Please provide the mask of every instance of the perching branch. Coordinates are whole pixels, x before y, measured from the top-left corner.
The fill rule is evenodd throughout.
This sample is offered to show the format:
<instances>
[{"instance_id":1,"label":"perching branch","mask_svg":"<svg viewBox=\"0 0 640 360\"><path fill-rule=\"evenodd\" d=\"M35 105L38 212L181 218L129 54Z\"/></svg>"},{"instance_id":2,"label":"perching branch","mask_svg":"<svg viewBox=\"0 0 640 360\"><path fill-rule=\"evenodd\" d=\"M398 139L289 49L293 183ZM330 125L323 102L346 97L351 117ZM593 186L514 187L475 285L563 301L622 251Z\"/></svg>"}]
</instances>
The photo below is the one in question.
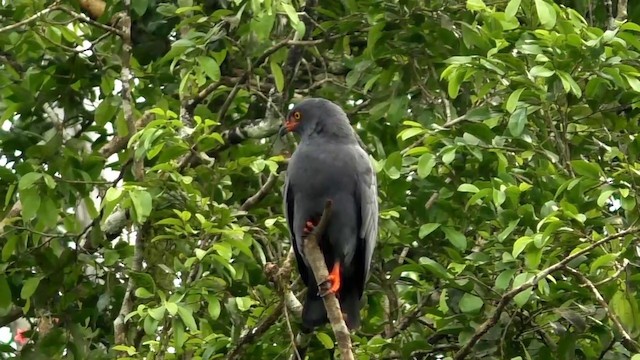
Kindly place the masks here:
<instances>
[{"instance_id":1,"label":"perching branch","mask_svg":"<svg viewBox=\"0 0 640 360\"><path fill-rule=\"evenodd\" d=\"M37 20L41 17L55 10L59 9L59 5L60 1L56 1L48 7L36 13L30 17L19 22L0 28L0 33L10 31L19 28Z\"/></svg>"},{"instance_id":2,"label":"perching branch","mask_svg":"<svg viewBox=\"0 0 640 360\"><path fill-rule=\"evenodd\" d=\"M640 232L640 227L632 227L625 230L609 236L595 242L581 250L573 253L560 261L542 270L534 277L517 287L505 293L500 299L494 311L488 319L477 328L474 334L468 341L454 356L454 360L460 360L465 358L471 351L475 345L492 327L496 325L500 316L507 306L516 295L532 287L550 274L562 269L570 262L577 258L590 252L594 249L602 245L624 236Z\"/></svg>"},{"instance_id":3,"label":"perching branch","mask_svg":"<svg viewBox=\"0 0 640 360\"><path fill-rule=\"evenodd\" d=\"M331 216L332 208L332 201L327 199L322 216L318 225L307 237L303 239L303 248L305 256L308 261L315 278L317 284L323 283L327 278L329 274L324 258L318 244L318 239L321 238ZM334 332L339 349L343 360L353 360L354 358L349 331L344 320L338 299L333 293L328 293L323 299L329 321ZM309 289L310 292L316 289Z\"/></svg>"},{"instance_id":4,"label":"perching branch","mask_svg":"<svg viewBox=\"0 0 640 360\"><path fill-rule=\"evenodd\" d=\"M634 340L633 340L616 315L610 308L600 292L592 282L584 275L580 272L568 266L564 266L563 270L567 271L577 278L586 286L591 290L598 302L602 306L610 320L611 320L617 330L621 335L623 339L622 344L625 348L631 352L636 353L640 352L640 345Z\"/></svg>"},{"instance_id":5,"label":"perching branch","mask_svg":"<svg viewBox=\"0 0 640 360\"><path fill-rule=\"evenodd\" d=\"M132 48L131 33L130 0L125 0L125 10L121 15L120 23L123 43L121 57L122 105L124 116L128 126L128 137L132 136L137 130L136 123L133 113L134 104L133 100L132 91L133 83L130 65ZM133 310L134 303L133 294L135 290L135 283L132 278L129 278L126 289L118 315L114 321L114 338L116 344L126 344L127 327L125 321L126 316ZM131 272L139 272L142 268L144 245L144 238L148 230L149 224L142 226L135 238L133 260ZM136 160L133 154L133 174L136 181L143 181L143 163L142 159Z\"/></svg>"}]
</instances>

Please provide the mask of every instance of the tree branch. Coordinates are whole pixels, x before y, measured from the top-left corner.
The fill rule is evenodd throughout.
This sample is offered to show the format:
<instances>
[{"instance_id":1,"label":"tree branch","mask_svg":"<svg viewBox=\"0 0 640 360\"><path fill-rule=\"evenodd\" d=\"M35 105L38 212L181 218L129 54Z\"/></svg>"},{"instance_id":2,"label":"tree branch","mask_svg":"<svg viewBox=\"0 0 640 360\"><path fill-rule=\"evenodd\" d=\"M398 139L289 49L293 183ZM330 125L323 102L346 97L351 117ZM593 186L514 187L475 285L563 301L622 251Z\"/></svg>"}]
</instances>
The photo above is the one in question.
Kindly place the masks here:
<instances>
[{"instance_id":1,"label":"tree branch","mask_svg":"<svg viewBox=\"0 0 640 360\"><path fill-rule=\"evenodd\" d=\"M120 16L120 24L122 28L122 35L123 44L121 56L122 67L121 71L122 93L122 105L124 116L128 126L128 137L131 137L137 130L136 122L133 113L134 104L133 100L132 91L133 83L130 65L132 45L131 38L131 19L130 15L131 5L131 0L125 0L125 10ZM129 278L126 289L118 315L114 321L114 339L116 344L126 344L128 330L125 321L126 317L133 309L134 302L133 295L136 286L133 278ZM134 246L134 250L133 261L131 269L132 272L138 272L142 270L143 255L144 247L144 238L150 225L146 224L141 227L136 235ZM135 180L139 182L143 180L143 163L142 159L136 159L133 153L133 173Z\"/></svg>"},{"instance_id":2,"label":"tree branch","mask_svg":"<svg viewBox=\"0 0 640 360\"><path fill-rule=\"evenodd\" d=\"M59 5L60 1L56 1L48 7L36 13L30 17L19 22L0 28L0 33L10 31L19 28L37 20L41 17L55 10L60 9Z\"/></svg>"},{"instance_id":3,"label":"tree branch","mask_svg":"<svg viewBox=\"0 0 640 360\"><path fill-rule=\"evenodd\" d=\"M277 181L279 175L273 174L275 173L270 173L267 180L259 190L259 191L244 202L240 209L245 211L252 207L264 198L271 190Z\"/></svg>"},{"instance_id":4,"label":"tree branch","mask_svg":"<svg viewBox=\"0 0 640 360\"><path fill-rule=\"evenodd\" d=\"M469 340L454 356L454 360L460 360L465 358L471 351L473 347L497 322L501 314L514 297L525 290L532 287L545 277L552 273L562 269L570 262L577 258L590 252L594 249L604 244L625 236L640 232L640 227L632 227L625 230L609 236L595 242L581 250L574 253L564 258L560 261L542 270L535 276L528 281L513 289L504 294L500 299L492 315L483 323L478 327L474 334Z\"/></svg>"},{"instance_id":5,"label":"tree branch","mask_svg":"<svg viewBox=\"0 0 640 360\"><path fill-rule=\"evenodd\" d=\"M308 261L318 285L326 280L329 274L324 258L318 244L318 239L321 238L324 231L331 216L332 208L332 201L327 199L321 219L318 225L309 236L303 239L305 257ZM323 299L328 318L336 338L336 341L340 351L342 360L352 360L354 359L349 331L345 323L340 306L339 302L334 293L328 293ZM310 289L307 291L313 291L317 289Z\"/></svg>"},{"instance_id":6,"label":"tree branch","mask_svg":"<svg viewBox=\"0 0 640 360\"><path fill-rule=\"evenodd\" d=\"M614 325L617 330L621 335L623 339L622 343L625 348L631 352L636 353L640 352L640 345L634 340L633 340L620 321L614 312L609 307L602 295L593 283L584 275L580 272L568 266L564 266L563 269L577 278L592 291L596 299L604 309L607 315Z\"/></svg>"}]
</instances>

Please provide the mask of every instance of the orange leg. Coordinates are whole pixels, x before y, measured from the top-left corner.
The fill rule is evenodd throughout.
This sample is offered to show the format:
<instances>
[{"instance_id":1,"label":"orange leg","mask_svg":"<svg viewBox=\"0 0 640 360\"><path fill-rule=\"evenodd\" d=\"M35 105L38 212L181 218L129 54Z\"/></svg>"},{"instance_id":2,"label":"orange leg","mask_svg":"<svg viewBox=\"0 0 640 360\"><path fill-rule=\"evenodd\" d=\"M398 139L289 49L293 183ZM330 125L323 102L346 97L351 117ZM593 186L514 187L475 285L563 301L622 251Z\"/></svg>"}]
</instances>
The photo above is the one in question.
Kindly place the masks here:
<instances>
[{"instance_id":1,"label":"orange leg","mask_svg":"<svg viewBox=\"0 0 640 360\"><path fill-rule=\"evenodd\" d=\"M319 295L323 297L330 293L337 294L341 287L341 265L337 260L334 264L333 268L329 274L325 282L321 283L319 286L320 291Z\"/></svg>"}]
</instances>

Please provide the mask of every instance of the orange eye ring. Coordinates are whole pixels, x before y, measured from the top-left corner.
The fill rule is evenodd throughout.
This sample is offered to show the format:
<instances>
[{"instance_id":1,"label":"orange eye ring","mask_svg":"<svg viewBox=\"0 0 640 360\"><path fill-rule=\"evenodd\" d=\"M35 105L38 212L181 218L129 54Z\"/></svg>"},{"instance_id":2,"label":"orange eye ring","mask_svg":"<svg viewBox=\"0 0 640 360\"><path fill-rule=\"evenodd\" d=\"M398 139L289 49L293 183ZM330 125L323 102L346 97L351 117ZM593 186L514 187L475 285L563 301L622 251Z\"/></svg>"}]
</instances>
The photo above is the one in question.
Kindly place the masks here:
<instances>
[{"instance_id":1,"label":"orange eye ring","mask_svg":"<svg viewBox=\"0 0 640 360\"><path fill-rule=\"evenodd\" d=\"M293 113L293 118L296 120L300 120L301 118L301 113L297 111Z\"/></svg>"}]
</instances>

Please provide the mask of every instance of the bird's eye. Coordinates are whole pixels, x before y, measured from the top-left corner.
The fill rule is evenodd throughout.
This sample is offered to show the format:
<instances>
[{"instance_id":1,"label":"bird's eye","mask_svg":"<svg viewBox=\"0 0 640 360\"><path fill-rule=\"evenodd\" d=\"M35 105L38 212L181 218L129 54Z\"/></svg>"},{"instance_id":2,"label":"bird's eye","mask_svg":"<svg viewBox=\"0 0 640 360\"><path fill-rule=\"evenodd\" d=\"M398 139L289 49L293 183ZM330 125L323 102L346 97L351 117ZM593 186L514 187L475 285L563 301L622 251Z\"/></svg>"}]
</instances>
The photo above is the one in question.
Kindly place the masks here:
<instances>
[{"instance_id":1,"label":"bird's eye","mask_svg":"<svg viewBox=\"0 0 640 360\"><path fill-rule=\"evenodd\" d=\"M297 111L293 113L293 116L295 120L300 120L301 116L301 113Z\"/></svg>"}]
</instances>

